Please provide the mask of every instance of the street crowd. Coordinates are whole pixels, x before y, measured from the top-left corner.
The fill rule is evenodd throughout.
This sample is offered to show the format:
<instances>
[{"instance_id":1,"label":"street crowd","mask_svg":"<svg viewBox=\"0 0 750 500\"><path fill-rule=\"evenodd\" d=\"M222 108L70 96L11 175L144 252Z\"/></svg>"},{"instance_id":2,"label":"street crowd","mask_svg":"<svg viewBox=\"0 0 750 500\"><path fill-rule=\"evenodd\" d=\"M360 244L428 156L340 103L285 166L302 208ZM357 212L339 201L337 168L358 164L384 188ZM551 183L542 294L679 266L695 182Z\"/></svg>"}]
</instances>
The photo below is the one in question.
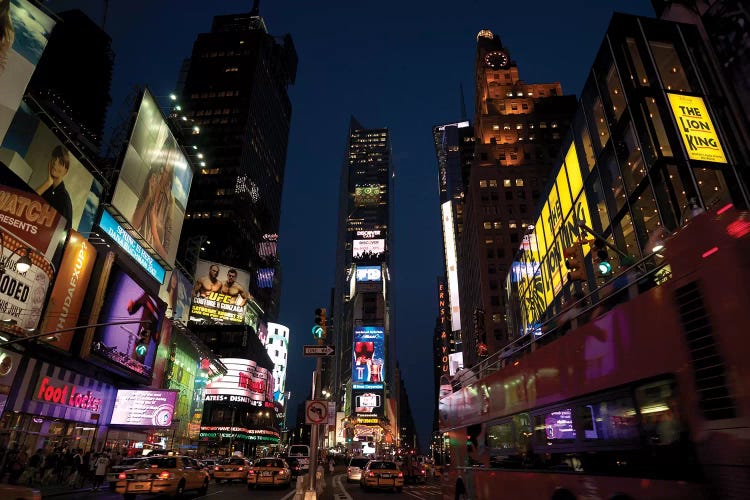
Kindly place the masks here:
<instances>
[{"instance_id":1,"label":"street crowd","mask_svg":"<svg viewBox=\"0 0 750 500\"><path fill-rule=\"evenodd\" d=\"M123 456L118 452L111 453L107 451L97 452L88 451L84 453L82 449L64 448L58 447L50 450L40 449L30 455L24 450L12 449L3 453L5 459L2 474L3 480L11 484L15 484L31 486L65 486L77 489L90 484L94 491L100 489L104 481L106 473L110 467L118 464Z\"/></svg>"}]
</instances>

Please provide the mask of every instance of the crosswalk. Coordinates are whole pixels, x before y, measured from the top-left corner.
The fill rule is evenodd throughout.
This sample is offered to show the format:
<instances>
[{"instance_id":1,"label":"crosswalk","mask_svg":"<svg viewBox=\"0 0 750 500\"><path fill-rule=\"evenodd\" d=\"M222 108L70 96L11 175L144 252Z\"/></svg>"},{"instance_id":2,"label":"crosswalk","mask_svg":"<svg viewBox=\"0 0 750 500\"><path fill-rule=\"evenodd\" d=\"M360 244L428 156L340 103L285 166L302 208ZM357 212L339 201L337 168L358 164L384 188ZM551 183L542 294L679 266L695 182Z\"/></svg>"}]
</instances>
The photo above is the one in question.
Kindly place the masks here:
<instances>
[{"instance_id":1,"label":"crosswalk","mask_svg":"<svg viewBox=\"0 0 750 500\"><path fill-rule=\"evenodd\" d=\"M414 485L405 485L403 492L409 496L423 500L431 500L439 498L442 498L442 491L439 485L427 483L428 484Z\"/></svg>"}]
</instances>

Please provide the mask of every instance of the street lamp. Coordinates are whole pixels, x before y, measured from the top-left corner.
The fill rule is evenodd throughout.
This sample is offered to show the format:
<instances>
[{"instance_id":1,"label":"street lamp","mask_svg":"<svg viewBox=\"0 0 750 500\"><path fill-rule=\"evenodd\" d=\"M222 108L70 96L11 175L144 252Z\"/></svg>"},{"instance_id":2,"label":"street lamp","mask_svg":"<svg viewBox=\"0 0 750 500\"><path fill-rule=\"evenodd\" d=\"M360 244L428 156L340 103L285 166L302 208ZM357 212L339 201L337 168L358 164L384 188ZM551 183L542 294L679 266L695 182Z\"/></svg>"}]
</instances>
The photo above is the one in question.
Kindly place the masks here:
<instances>
[{"instance_id":1,"label":"street lamp","mask_svg":"<svg viewBox=\"0 0 750 500\"><path fill-rule=\"evenodd\" d=\"M15 255L20 256L15 263L15 267L16 271L22 274L27 272L31 268L32 262L30 256L34 251L32 248L19 245L14 248L6 247L5 235L4 231L0 231L0 276L4 275L8 267L11 263L11 260ZM11 253L6 257L3 256L5 248ZM22 254L19 252L25 252Z\"/></svg>"}]
</instances>

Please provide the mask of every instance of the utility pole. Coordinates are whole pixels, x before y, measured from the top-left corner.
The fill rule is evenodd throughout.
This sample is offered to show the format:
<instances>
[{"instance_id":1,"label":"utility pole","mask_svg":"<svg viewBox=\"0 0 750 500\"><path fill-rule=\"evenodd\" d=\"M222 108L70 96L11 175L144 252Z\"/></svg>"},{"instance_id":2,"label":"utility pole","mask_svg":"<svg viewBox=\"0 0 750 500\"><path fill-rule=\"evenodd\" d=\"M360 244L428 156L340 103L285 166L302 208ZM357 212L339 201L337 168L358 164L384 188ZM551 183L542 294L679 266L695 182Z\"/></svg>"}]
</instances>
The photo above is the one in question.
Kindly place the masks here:
<instances>
[{"instance_id":1,"label":"utility pole","mask_svg":"<svg viewBox=\"0 0 750 500\"><path fill-rule=\"evenodd\" d=\"M310 481L309 491L316 492L317 480L317 470L319 439L319 424L311 424L310 453L310 463L309 467ZM317 341L318 345L324 345L326 337L326 308L318 308L315 312L315 326L313 326L312 332ZM322 357L318 356L316 363L316 369L313 375L312 388L312 396L313 400L318 400L321 395L321 385Z\"/></svg>"}]
</instances>

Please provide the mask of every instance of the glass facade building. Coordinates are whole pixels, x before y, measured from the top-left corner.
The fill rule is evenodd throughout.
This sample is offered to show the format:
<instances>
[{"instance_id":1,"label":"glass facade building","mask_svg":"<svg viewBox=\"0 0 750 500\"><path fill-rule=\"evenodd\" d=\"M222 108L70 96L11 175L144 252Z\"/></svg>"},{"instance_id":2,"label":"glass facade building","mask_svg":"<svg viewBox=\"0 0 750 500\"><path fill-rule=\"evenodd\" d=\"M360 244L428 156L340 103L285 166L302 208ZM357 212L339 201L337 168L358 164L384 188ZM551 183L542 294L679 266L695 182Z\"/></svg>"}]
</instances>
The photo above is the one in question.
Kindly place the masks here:
<instances>
[{"instance_id":1,"label":"glass facade building","mask_svg":"<svg viewBox=\"0 0 750 500\"><path fill-rule=\"evenodd\" d=\"M741 135L731 118L731 110L696 27L615 13L578 103L578 109L542 202L537 208L535 223L526 232L520 250L507 277L508 320L512 338L538 332L542 322L560 311L563 300L576 291L588 293L618 274L618 265L626 265L625 255L637 261L650 256L658 239L680 227L697 211L732 203L741 208L748 207L748 190L739 173L748 167L737 159L745 157ZM593 271L598 258L590 245L582 244L588 281L572 283L564 263L563 250L592 235L580 228L583 223L619 251L609 250L614 271L604 278Z\"/></svg>"}]
</instances>

